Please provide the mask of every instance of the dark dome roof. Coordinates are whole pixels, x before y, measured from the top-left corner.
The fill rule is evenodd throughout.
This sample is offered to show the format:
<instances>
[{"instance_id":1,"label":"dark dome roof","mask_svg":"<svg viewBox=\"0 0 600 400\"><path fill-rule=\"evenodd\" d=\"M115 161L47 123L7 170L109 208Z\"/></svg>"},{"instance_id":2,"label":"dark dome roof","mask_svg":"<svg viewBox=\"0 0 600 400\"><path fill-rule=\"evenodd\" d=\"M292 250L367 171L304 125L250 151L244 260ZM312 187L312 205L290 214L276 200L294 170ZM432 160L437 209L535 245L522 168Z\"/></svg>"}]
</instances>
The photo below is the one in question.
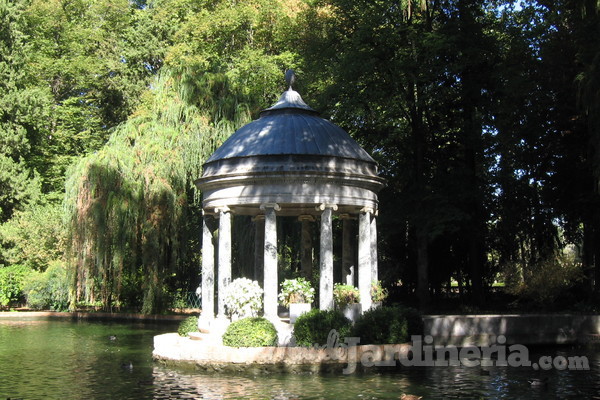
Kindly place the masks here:
<instances>
[{"instance_id":1,"label":"dark dome roof","mask_svg":"<svg viewBox=\"0 0 600 400\"><path fill-rule=\"evenodd\" d=\"M275 105L262 111L260 118L240 128L213 153L203 166L202 176L195 181L203 196L203 208L209 213L220 207L226 207L241 215L257 215L261 213L260 204L280 204L279 215L319 215L323 204L335 205L339 213L354 214L365 208L376 210L378 205L377 194L386 181L378 176L376 162L343 129L324 119L303 101L299 94L291 88L294 80L294 73L289 70L285 77L290 87Z\"/></svg>"},{"instance_id":2,"label":"dark dome roof","mask_svg":"<svg viewBox=\"0 0 600 400\"><path fill-rule=\"evenodd\" d=\"M335 157L358 160L370 163L376 163L369 154L341 128L319 116L317 112L308 106L297 92L290 88L281 97L275 105L261 112L260 118L240 128L216 150L206 163L227 159L256 156L287 155L302 155Z\"/></svg>"}]
</instances>

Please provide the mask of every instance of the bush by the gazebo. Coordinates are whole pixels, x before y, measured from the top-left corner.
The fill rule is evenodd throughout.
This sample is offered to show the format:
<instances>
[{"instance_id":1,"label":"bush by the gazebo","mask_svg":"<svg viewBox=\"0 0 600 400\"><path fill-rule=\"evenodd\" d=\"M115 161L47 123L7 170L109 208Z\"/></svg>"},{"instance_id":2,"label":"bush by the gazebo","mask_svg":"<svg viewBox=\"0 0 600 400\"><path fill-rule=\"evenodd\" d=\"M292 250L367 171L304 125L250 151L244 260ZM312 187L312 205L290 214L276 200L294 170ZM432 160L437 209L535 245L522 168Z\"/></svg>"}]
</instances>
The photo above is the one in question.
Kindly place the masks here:
<instances>
[{"instance_id":1,"label":"bush by the gazebo","mask_svg":"<svg viewBox=\"0 0 600 400\"><path fill-rule=\"evenodd\" d=\"M409 341L411 335L421 335L423 331L422 317L417 310L407 307L398 307L380 307L366 311L358 320L355 324L352 331L352 337L360 337L360 344L391 344L404 343Z\"/></svg>"},{"instance_id":2,"label":"bush by the gazebo","mask_svg":"<svg viewBox=\"0 0 600 400\"><path fill-rule=\"evenodd\" d=\"M335 310L321 310L315 309L298 317L294 326L294 335L297 346L311 346L314 344L322 345L326 343L329 333L333 328L337 331L341 339L349 335L351 328L351 322L345 317L341 311Z\"/></svg>"},{"instance_id":3,"label":"bush by the gazebo","mask_svg":"<svg viewBox=\"0 0 600 400\"><path fill-rule=\"evenodd\" d=\"M196 316L192 316L183 320L179 325L178 330L178 334L181 336L187 336L189 332L197 332L198 330L198 317Z\"/></svg>"},{"instance_id":4,"label":"bush by the gazebo","mask_svg":"<svg viewBox=\"0 0 600 400\"><path fill-rule=\"evenodd\" d=\"M223 345L233 347L253 347L276 346L278 339L277 331L274 325L266 319L261 317L251 317L238 320L230 324L223 336Z\"/></svg>"}]
</instances>

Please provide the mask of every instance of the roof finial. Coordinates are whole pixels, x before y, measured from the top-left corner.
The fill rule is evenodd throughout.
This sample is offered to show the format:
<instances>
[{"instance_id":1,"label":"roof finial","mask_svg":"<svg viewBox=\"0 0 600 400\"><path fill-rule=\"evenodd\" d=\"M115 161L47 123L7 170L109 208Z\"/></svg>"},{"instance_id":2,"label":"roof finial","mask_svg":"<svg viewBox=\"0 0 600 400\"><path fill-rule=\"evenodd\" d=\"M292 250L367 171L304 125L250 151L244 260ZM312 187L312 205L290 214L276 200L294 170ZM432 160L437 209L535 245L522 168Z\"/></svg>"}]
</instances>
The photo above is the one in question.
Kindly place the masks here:
<instances>
[{"instance_id":1,"label":"roof finial","mask_svg":"<svg viewBox=\"0 0 600 400\"><path fill-rule=\"evenodd\" d=\"M296 78L296 76L294 70L290 69L287 69L285 75L285 79L289 87L288 91L289 90L292 90L292 87L295 82Z\"/></svg>"}]
</instances>

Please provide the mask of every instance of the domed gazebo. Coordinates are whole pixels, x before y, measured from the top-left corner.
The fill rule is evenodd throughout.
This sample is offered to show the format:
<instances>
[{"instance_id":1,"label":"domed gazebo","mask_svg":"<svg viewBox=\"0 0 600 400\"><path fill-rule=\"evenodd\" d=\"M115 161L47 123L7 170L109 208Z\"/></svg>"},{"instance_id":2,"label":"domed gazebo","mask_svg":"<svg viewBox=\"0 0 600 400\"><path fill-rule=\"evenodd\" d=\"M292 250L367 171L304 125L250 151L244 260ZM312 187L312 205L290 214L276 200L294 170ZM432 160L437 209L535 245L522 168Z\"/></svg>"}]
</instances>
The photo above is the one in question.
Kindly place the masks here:
<instances>
[{"instance_id":1,"label":"domed gazebo","mask_svg":"<svg viewBox=\"0 0 600 400\"><path fill-rule=\"evenodd\" d=\"M277 319L278 300L277 238L276 217L281 216L298 217L302 224L302 271L308 273L312 265L312 244L310 234L310 222L320 220L320 266L319 309L333 309L333 249L332 214L338 214L343 220L343 263L345 283L354 284L356 279L353 263L353 249L358 246L358 283L363 311L369 309L372 303L370 293L371 282L377 280L377 240L376 219L378 204L377 194L384 184L384 180L378 176L376 162L344 130L323 118L303 101L301 97L292 87L295 78L292 71L287 71L286 78L289 88L275 105L262 111L259 118L236 131L204 164L202 177L195 182L203 194L204 218L202 248L202 320L209 320L226 315L222 294L231 280L231 215L253 215L256 226L255 268L260 270L263 280L265 318ZM214 217L218 219L217 255L216 260L211 228ZM351 235L351 224L358 217L358 244ZM217 285L219 297L215 307L215 260L217 268Z\"/></svg>"}]
</instances>

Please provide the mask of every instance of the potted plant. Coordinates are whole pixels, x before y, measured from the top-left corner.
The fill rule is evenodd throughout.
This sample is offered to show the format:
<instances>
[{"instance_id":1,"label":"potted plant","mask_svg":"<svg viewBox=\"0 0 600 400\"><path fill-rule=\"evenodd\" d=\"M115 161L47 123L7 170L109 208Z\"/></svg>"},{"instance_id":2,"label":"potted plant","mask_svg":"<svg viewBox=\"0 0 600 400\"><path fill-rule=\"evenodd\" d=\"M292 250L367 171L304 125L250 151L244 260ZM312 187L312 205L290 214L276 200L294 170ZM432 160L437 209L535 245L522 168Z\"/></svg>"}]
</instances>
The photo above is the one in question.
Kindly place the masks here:
<instances>
[{"instance_id":1,"label":"potted plant","mask_svg":"<svg viewBox=\"0 0 600 400\"><path fill-rule=\"evenodd\" d=\"M257 317L262 308L262 301L263 291L258 282L245 278L239 278L234 280L227 286L224 298L226 314L230 317L232 321L249 317Z\"/></svg>"},{"instance_id":2,"label":"potted plant","mask_svg":"<svg viewBox=\"0 0 600 400\"><path fill-rule=\"evenodd\" d=\"M351 285L338 284L334 284L333 296L334 294L334 302L337 308L343 312L345 317L354 322L358 319L362 311L360 301L360 294L358 289Z\"/></svg>"},{"instance_id":3,"label":"potted plant","mask_svg":"<svg viewBox=\"0 0 600 400\"><path fill-rule=\"evenodd\" d=\"M282 305L286 307L289 307L290 323L295 323L296 318L303 313L310 311L312 303L314 299L315 291L308 280L301 278L287 279L281 284L281 291L279 294L279 300Z\"/></svg>"},{"instance_id":4,"label":"potted plant","mask_svg":"<svg viewBox=\"0 0 600 400\"><path fill-rule=\"evenodd\" d=\"M310 282L305 279L300 277L295 279L286 279L281 285L281 291L279 294L279 300L282 305L289 308L289 313L290 323L295 323L296 319L302 314L310 311L312 303L314 299L315 290L311 286Z\"/></svg>"},{"instance_id":5,"label":"potted plant","mask_svg":"<svg viewBox=\"0 0 600 400\"><path fill-rule=\"evenodd\" d=\"M383 301L388 297L388 293L387 289L383 287L381 281L373 281L371 287L371 292L370 292L373 304L371 308L376 308L380 307Z\"/></svg>"}]
</instances>

